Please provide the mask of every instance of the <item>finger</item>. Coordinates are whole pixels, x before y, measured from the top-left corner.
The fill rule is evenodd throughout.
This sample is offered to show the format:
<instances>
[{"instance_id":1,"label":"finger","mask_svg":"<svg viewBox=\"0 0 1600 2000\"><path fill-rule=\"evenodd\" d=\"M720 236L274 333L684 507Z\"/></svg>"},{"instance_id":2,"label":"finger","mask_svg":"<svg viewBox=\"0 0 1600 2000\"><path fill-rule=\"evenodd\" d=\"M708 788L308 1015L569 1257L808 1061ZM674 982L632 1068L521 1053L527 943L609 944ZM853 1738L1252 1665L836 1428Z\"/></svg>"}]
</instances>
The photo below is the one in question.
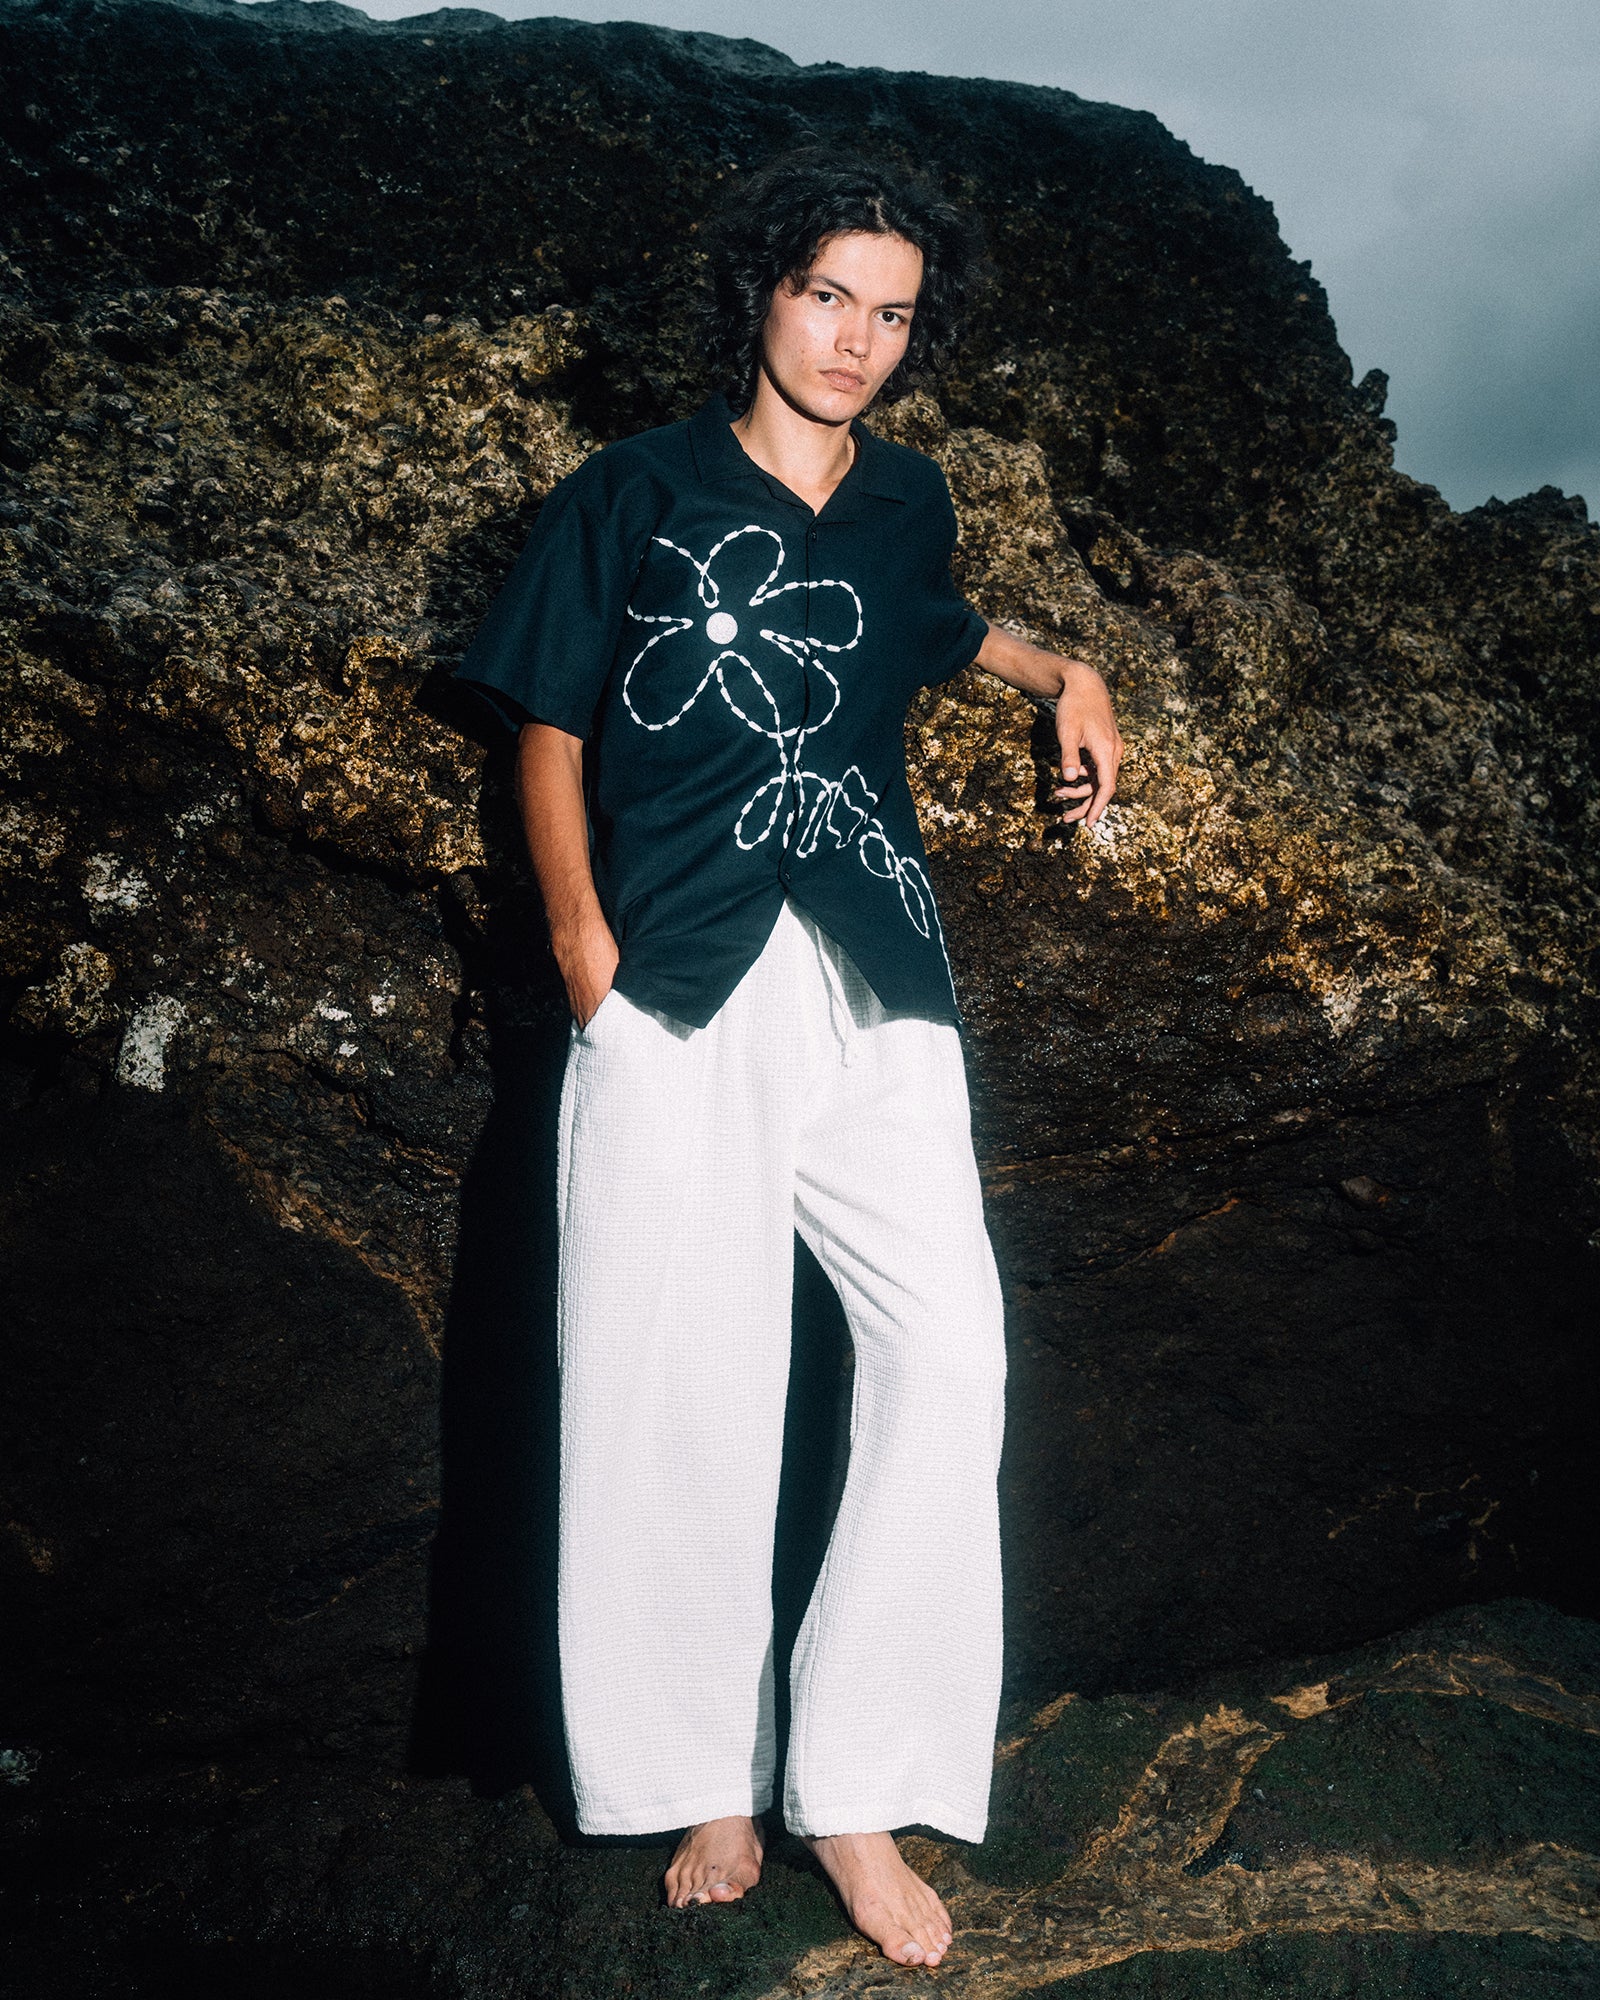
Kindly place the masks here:
<instances>
[{"instance_id":1,"label":"finger","mask_svg":"<svg viewBox=\"0 0 1600 2000\"><path fill-rule=\"evenodd\" d=\"M1094 787L1094 773L1086 760L1071 768L1079 774L1077 782L1055 787L1051 796L1055 801L1068 803L1062 814L1063 823L1079 819L1091 804Z\"/></svg>"},{"instance_id":2,"label":"finger","mask_svg":"<svg viewBox=\"0 0 1600 2000\"><path fill-rule=\"evenodd\" d=\"M1070 798L1062 797L1062 808L1059 818L1059 823L1070 823L1079 820L1089 809L1092 803L1093 785L1091 783L1074 788L1080 796Z\"/></svg>"},{"instance_id":3,"label":"finger","mask_svg":"<svg viewBox=\"0 0 1600 2000\"><path fill-rule=\"evenodd\" d=\"M1085 815L1085 823L1093 825L1103 812L1115 789L1116 777L1116 761L1109 758L1100 768L1100 774L1092 797L1089 802Z\"/></svg>"},{"instance_id":4,"label":"finger","mask_svg":"<svg viewBox=\"0 0 1600 2000\"><path fill-rule=\"evenodd\" d=\"M1085 761L1092 764L1097 774L1112 774L1120 762L1124 749L1120 734L1109 723L1091 722L1086 728L1084 745Z\"/></svg>"},{"instance_id":5,"label":"finger","mask_svg":"<svg viewBox=\"0 0 1600 2000\"><path fill-rule=\"evenodd\" d=\"M1081 730L1074 726L1059 730L1058 738L1061 755L1061 768L1063 777L1069 781L1089 776Z\"/></svg>"},{"instance_id":6,"label":"finger","mask_svg":"<svg viewBox=\"0 0 1600 2000\"><path fill-rule=\"evenodd\" d=\"M1086 745L1086 733L1083 715L1075 708L1068 708L1058 704L1054 719L1063 775L1069 779L1088 774L1084 766L1084 752Z\"/></svg>"}]
</instances>

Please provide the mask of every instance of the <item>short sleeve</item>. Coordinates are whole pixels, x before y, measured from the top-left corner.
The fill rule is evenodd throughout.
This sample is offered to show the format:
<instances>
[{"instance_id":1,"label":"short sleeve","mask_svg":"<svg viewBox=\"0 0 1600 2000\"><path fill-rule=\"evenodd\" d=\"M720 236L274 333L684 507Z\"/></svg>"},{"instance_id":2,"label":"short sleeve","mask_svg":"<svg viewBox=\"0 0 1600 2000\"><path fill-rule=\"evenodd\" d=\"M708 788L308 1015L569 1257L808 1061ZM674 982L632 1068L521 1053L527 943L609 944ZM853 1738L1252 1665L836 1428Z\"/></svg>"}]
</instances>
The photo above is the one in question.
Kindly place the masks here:
<instances>
[{"instance_id":1,"label":"short sleeve","mask_svg":"<svg viewBox=\"0 0 1600 2000\"><path fill-rule=\"evenodd\" d=\"M959 525L942 469L929 460L934 482L928 501L931 544L923 629L919 636L920 686L934 686L948 680L973 663L989 631L988 621L959 594L951 576L950 561L956 547Z\"/></svg>"},{"instance_id":2,"label":"short sleeve","mask_svg":"<svg viewBox=\"0 0 1600 2000\"><path fill-rule=\"evenodd\" d=\"M514 730L529 721L545 722L581 738L587 737L617 649L631 583L648 531L630 522L626 491L601 463L608 455L602 450L553 487L511 571L470 642L454 676L484 695L501 719Z\"/></svg>"}]
</instances>

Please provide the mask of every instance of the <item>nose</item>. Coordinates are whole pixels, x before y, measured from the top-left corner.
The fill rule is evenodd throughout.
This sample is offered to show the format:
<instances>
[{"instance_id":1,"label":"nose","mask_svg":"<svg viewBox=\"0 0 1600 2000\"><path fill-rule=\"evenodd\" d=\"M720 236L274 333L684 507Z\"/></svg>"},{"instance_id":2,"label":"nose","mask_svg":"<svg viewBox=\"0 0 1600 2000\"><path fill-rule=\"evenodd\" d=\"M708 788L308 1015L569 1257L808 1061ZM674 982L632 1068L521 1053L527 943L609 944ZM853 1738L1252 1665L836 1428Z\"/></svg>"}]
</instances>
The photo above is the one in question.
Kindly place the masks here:
<instances>
[{"instance_id":1,"label":"nose","mask_svg":"<svg viewBox=\"0 0 1600 2000\"><path fill-rule=\"evenodd\" d=\"M859 358L865 358L871 347L871 323L864 313L858 316L851 316L841 328L836 344L840 352Z\"/></svg>"}]
</instances>

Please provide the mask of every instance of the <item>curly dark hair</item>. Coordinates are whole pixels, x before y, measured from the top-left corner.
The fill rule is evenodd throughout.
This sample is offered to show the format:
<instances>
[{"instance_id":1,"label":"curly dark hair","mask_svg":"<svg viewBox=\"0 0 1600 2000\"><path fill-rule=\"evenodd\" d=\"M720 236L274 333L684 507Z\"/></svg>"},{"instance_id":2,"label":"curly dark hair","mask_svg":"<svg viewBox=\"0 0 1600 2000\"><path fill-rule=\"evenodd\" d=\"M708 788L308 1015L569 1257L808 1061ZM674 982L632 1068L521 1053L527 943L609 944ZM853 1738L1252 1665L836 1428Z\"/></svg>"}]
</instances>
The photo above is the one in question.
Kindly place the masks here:
<instances>
[{"instance_id":1,"label":"curly dark hair","mask_svg":"<svg viewBox=\"0 0 1600 2000\"><path fill-rule=\"evenodd\" d=\"M824 239L843 232L899 235L921 250L925 265L905 355L880 390L880 399L892 402L946 365L970 298L989 275L978 218L948 200L920 173L831 147L811 144L768 161L742 181L707 223L701 239L710 259L699 321L708 359L736 415L753 400L761 358L762 331L776 287L805 278Z\"/></svg>"}]
</instances>

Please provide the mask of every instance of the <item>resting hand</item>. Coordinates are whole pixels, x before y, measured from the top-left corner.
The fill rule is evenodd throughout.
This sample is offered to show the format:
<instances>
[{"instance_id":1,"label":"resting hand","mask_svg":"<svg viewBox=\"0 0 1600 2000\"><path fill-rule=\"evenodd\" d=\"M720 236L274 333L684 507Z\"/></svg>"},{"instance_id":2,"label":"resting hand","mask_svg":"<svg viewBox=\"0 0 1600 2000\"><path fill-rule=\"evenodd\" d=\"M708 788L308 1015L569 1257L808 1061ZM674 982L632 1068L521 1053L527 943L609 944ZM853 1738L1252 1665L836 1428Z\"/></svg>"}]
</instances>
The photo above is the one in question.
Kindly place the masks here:
<instances>
[{"instance_id":1,"label":"resting hand","mask_svg":"<svg viewBox=\"0 0 1600 2000\"><path fill-rule=\"evenodd\" d=\"M552 942L572 1013L580 1028L586 1028L611 987L620 956L614 936L602 917L597 915L571 933L562 934L552 929Z\"/></svg>"},{"instance_id":2,"label":"resting hand","mask_svg":"<svg viewBox=\"0 0 1600 2000\"><path fill-rule=\"evenodd\" d=\"M1099 673L1081 661L1067 659L1059 662L1064 670L1063 688L1057 698L1055 720L1064 784L1053 792L1055 798L1073 798L1074 804L1062 814L1063 823L1082 819L1086 825L1095 825L1113 794L1124 749L1105 683Z\"/></svg>"},{"instance_id":3,"label":"resting hand","mask_svg":"<svg viewBox=\"0 0 1600 2000\"><path fill-rule=\"evenodd\" d=\"M1050 653L992 625L976 659L979 666L1026 692L1053 698L1063 783L1051 796L1073 802L1062 814L1063 824L1081 820L1091 827L1100 818L1114 791L1125 746L1113 713L1109 692L1101 675L1087 662Z\"/></svg>"}]
</instances>

